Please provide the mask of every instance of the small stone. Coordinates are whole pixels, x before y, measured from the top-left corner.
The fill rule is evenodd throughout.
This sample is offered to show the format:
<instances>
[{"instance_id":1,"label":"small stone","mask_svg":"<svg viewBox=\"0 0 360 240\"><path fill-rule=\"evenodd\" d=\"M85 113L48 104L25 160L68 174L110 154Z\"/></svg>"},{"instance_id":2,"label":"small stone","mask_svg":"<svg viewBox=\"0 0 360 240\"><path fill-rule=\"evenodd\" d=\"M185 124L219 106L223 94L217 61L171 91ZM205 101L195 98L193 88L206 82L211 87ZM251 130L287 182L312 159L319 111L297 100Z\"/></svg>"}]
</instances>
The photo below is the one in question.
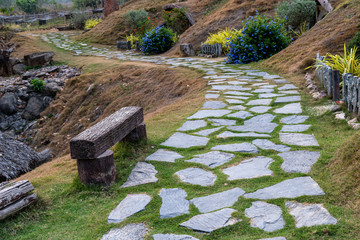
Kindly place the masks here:
<instances>
[{"instance_id":1,"label":"small stone","mask_svg":"<svg viewBox=\"0 0 360 240\"><path fill-rule=\"evenodd\" d=\"M180 179L183 182L195 185L206 186L210 186L214 185L215 181L218 178L212 173L199 168L188 168L179 171L175 173Z\"/></svg>"},{"instance_id":2,"label":"small stone","mask_svg":"<svg viewBox=\"0 0 360 240\"><path fill-rule=\"evenodd\" d=\"M235 113L229 114L226 116L229 117L243 119L253 116L253 115L248 112L244 111L240 111Z\"/></svg>"},{"instance_id":3,"label":"small stone","mask_svg":"<svg viewBox=\"0 0 360 240\"><path fill-rule=\"evenodd\" d=\"M238 165L231 167L223 169L223 173L229 176L228 180L248 179L255 178L265 176L271 176L273 172L269 169L270 165L273 161L273 159L265 157L259 156L259 157L248 159L241 162Z\"/></svg>"},{"instance_id":4,"label":"small stone","mask_svg":"<svg viewBox=\"0 0 360 240\"><path fill-rule=\"evenodd\" d=\"M195 133L193 134L204 136L208 136L213 133L223 128L224 127L216 127L218 128L206 129Z\"/></svg>"},{"instance_id":5,"label":"small stone","mask_svg":"<svg viewBox=\"0 0 360 240\"><path fill-rule=\"evenodd\" d=\"M205 213L210 212L221 209L227 207L231 207L238 199L241 196L246 192L239 188L234 188L223 192L217 193L203 197L195 198L191 200L190 199L190 203L195 205L199 210L201 213Z\"/></svg>"},{"instance_id":6,"label":"small stone","mask_svg":"<svg viewBox=\"0 0 360 240\"><path fill-rule=\"evenodd\" d=\"M228 109L235 110L245 110L246 108L246 107L239 105L235 105L237 106L232 106L228 107Z\"/></svg>"},{"instance_id":7,"label":"small stone","mask_svg":"<svg viewBox=\"0 0 360 240\"><path fill-rule=\"evenodd\" d=\"M295 94L299 94L299 92L295 90L287 90L285 91L279 91L280 94L289 94L290 95Z\"/></svg>"},{"instance_id":8,"label":"small stone","mask_svg":"<svg viewBox=\"0 0 360 240\"><path fill-rule=\"evenodd\" d=\"M297 124L302 123L308 119L309 117L310 116L298 115L293 115L291 116L285 117L280 120L280 122L287 124Z\"/></svg>"},{"instance_id":9,"label":"small stone","mask_svg":"<svg viewBox=\"0 0 360 240\"><path fill-rule=\"evenodd\" d=\"M146 161L152 161L169 162L175 162L176 158L177 159L185 158L183 156L173 151L163 150L165 149L160 149L146 158Z\"/></svg>"},{"instance_id":10,"label":"small stone","mask_svg":"<svg viewBox=\"0 0 360 240\"><path fill-rule=\"evenodd\" d=\"M310 125L299 124L297 125L284 125L281 130L281 132L303 132L307 130L312 126Z\"/></svg>"},{"instance_id":11,"label":"small stone","mask_svg":"<svg viewBox=\"0 0 360 240\"><path fill-rule=\"evenodd\" d=\"M278 97L275 101L275 103L282 103L293 102L297 102L301 100L301 97L299 96L289 96L285 97Z\"/></svg>"},{"instance_id":12,"label":"small stone","mask_svg":"<svg viewBox=\"0 0 360 240\"><path fill-rule=\"evenodd\" d=\"M196 238L189 235L183 235L167 234L156 234L154 235L153 236L154 240L200 240Z\"/></svg>"},{"instance_id":13,"label":"small stone","mask_svg":"<svg viewBox=\"0 0 360 240\"><path fill-rule=\"evenodd\" d=\"M277 84L289 83L287 80L283 79L274 79L273 81Z\"/></svg>"},{"instance_id":14,"label":"small stone","mask_svg":"<svg viewBox=\"0 0 360 240\"><path fill-rule=\"evenodd\" d=\"M119 223L126 219L127 218L138 212L145 210L145 208L151 200L151 197L146 194L128 194L125 199L122 200L118 205L110 214L108 218L108 223Z\"/></svg>"},{"instance_id":15,"label":"small stone","mask_svg":"<svg viewBox=\"0 0 360 240\"><path fill-rule=\"evenodd\" d=\"M223 138L240 137L271 137L270 135L266 134L260 134L252 132L244 133L236 133L228 131L225 131L217 136L217 138Z\"/></svg>"},{"instance_id":16,"label":"small stone","mask_svg":"<svg viewBox=\"0 0 360 240\"><path fill-rule=\"evenodd\" d=\"M256 99L258 100L253 100L249 101L246 105L270 105L270 104L272 101L272 99Z\"/></svg>"},{"instance_id":17,"label":"small stone","mask_svg":"<svg viewBox=\"0 0 360 240\"><path fill-rule=\"evenodd\" d=\"M341 110L342 109L340 105L333 105L330 109L331 112L336 112Z\"/></svg>"},{"instance_id":18,"label":"small stone","mask_svg":"<svg viewBox=\"0 0 360 240\"><path fill-rule=\"evenodd\" d=\"M258 228L267 232L271 232L282 229L284 227L285 223L283 216L282 211L280 207L275 205L260 201L255 201L257 202L253 202L251 207L245 210L245 214L247 217L252 219L251 222L251 227L256 228Z\"/></svg>"},{"instance_id":19,"label":"small stone","mask_svg":"<svg viewBox=\"0 0 360 240\"><path fill-rule=\"evenodd\" d=\"M342 112L336 112L335 115L335 119L340 120L345 120L345 113L341 111Z\"/></svg>"},{"instance_id":20,"label":"small stone","mask_svg":"<svg viewBox=\"0 0 360 240\"><path fill-rule=\"evenodd\" d=\"M220 95L218 94L206 94L205 97L205 99L215 99L219 98Z\"/></svg>"},{"instance_id":21,"label":"small stone","mask_svg":"<svg viewBox=\"0 0 360 240\"><path fill-rule=\"evenodd\" d=\"M230 104L238 104L245 103L241 100L235 99L227 99L224 101L226 101Z\"/></svg>"},{"instance_id":22,"label":"small stone","mask_svg":"<svg viewBox=\"0 0 360 240\"><path fill-rule=\"evenodd\" d=\"M266 199L289 198L294 198L306 195L307 196L312 196L323 195L325 194L316 182L310 177L296 177L298 178L288 179L276 184L256 191L252 193L248 193L244 195L245 198Z\"/></svg>"},{"instance_id":23,"label":"small stone","mask_svg":"<svg viewBox=\"0 0 360 240\"><path fill-rule=\"evenodd\" d=\"M235 91L228 91L223 94L228 95L244 96L253 96L253 94L245 92Z\"/></svg>"},{"instance_id":24,"label":"small stone","mask_svg":"<svg viewBox=\"0 0 360 240\"><path fill-rule=\"evenodd\" d=\"M223 108L227 106L228 105L220 101L207 101L203 104L202 108L209 109L219 109Z\"/></svg>"},{"instance_id":25,"label":"small stone","mask_svg":"<svg viewBox=\"0 0 360 240\"><path fill-rule=\"evenodd\" d=\"M180 131L187 131L194 130L205 127L208 124L203 120L195 120L193 121L188 121L183 124L179 129L176 130Z\"/></svg>"},{"instance_id":26,"label":"small stone","mask_svg":"<svg viewBox=\"0 0 360 240\"><path fill-rule=\"evenodd\" d=\"M194 156L196 157L189 160L184 161L187 162L191 162L203 164L210 167L210 168L214 168L218 166L222 165L227 162L233 159L235 156L234 154L221 152L219 151L212 151L204 154L196 155Z\"/></svg>"},{"instance_id":27,"label":"small stone","mask_svg":"<svg viewBox=\"0 0 360 240\"><path fill-rule=\"evenodd\" d=\"M257 147L250 143L246 143L248 142L244 143L232 144L218 145L210 149L213 150L220 150L234 152L252 153L257 153L258 151Z\"/></svg>"},{"instance_id":28,"label":"small stone","mask_svg":"<svg viewBox=\"0 0 360 240\"><path fill-rule=\"evenodd\" d=\"M298 89L297 88L295 85L291 84L286 84L283 86L278 88L279 91L286 90Z\"/></svg>"},{"instance_id":29,"label":"small stone","mask_svg":"<svg viewBox=\"0 0 360 240\"><path fill-rule=\"evenodd\" d=\"M162 199L162 204L160 210L160 218L171 218L185 214L189 214L189 201L185 199L187 196L187 194L185 190L176 188L170 189L166 189L162 188L159 195Z\"/></svg>"},{"instance_id":30,"label":"small stone","mask_svg":"<svg viewBox=\"0 0 360 240\"><path fill-rule=\"evenodd\" d=\"M264 150L274 150L280 152L285 152L290 151L291 148L287 146L283 145L278 145L268 140L264 139L257 139L252 142L252 143L258 147Z\"/></svg>"},{"instance_id":31,"label":"small stone","mask_svg":"<svg viewBox=\"0 0 360 240\"><path fill-rule=\"evenodd\" d=\"M288 104L280 108L274 110L275 113L286 114L298 114L302 113L301 104L299 103L290 103L292 104Z\"/></svg>"},{"instance_id":32,"label":"small stone","mask_svg":"<svg viewBox=\"0 0 360 240\"><path fill-rule=\"evenodd\" d=\"M319 146L319 145L316 139L313 135L297 133L281 133L279 134L280 138L280 141L284 143L289 145L306 146Z\"/></svg>"},{"instance_id":33,"label":"small stone","mask_svg":"<svg viewBox=\"0 0 360 240\"><path fill-rule=\"evenodd\" d=\"M213 126L229 126L236 125L236 120L222 119L209 119L207 120L211 121Z\"/></svg>"},{"instance_id":34,"label":"small stone","mask_svg":"<svg viewBox=\"0 0 360 240\"><path fill-rule=\"evenodd\" d=\"M135 167L130 174L127 181L121 186L121 188L130 187L139 185L144 184L157 182L158 180L155 175L157 174L155 167L151 164L143 162L138 162Z\"/></svg>"},{"instance_id":35,"label":"small stone","mask_svg":"<svg viewBox=\"0 0 360 240\"><path fill-rule=\"evenodd\" d=\"M187 118L190 119L200 119L210 117L221 117L231 112L230 110L201 110L189 117Z\"/></svg>"},{"instance_id":36,"label":"small stone","mask_svg":"<svg viewBox=\"0 0 360 240\"><path fill-rule=\"evenodd\" d=\"M278 154L278 155L284 159L284 161L281 166L282 169L286 172L293 173L297 172L302 173L309 173L311 170L312 165L317 162L318 158L320 157L320 153L315 151L308 151L305 150L301 151L294 151L282 153Z\"/></svg>"},{"instance_id":37,"label":"small stone","mask_svg":"<svg viewBox=\"0 0 360 240\"><path fill-rule=\"evenodd\" d=\"M285 205L289 210L289 213L294 216L297 228L305 227L309 227L317 225L335 225L337 224L337 220L324 208L322 204L303 204L296 202L286 202Z\"/></svg>"},{"instance_id":38,"label":"small stone","mask_svg":"<svg viewBox=\"0 0 360 240\"><path fill-rule=\"evenodd\" d=\"M141 223L139 224L129 224L121 228L112 229L100 239L103 240L115 240L113 239L120 240L143 240L143 238L146 234L148 231L145 224Z\"/></svg>"},{"instance_id":39,"label":"small stone","mask_svg":"<svg viewBox=\"0 0 360 240\"><path fill-rule=\"evenodd\" d=\"M249 109L251 111L257 113L264 113L271 109L271 107L263 106L255 106L257 107L253 107Z\"/></svg>"},{"instance_id":40,"label":"small stone","mask_svg":"<svg viewBox=\"0 0 360 240\"><path fill-rule=\"evenodd\" d=\"M209 139L205 137L199 137L177 132L178 133L173 134L170 138L161 144L161 145L170 147L181 148L187 148L199 146L204 146L208 143Z\"/></svg>"}]
</instances>

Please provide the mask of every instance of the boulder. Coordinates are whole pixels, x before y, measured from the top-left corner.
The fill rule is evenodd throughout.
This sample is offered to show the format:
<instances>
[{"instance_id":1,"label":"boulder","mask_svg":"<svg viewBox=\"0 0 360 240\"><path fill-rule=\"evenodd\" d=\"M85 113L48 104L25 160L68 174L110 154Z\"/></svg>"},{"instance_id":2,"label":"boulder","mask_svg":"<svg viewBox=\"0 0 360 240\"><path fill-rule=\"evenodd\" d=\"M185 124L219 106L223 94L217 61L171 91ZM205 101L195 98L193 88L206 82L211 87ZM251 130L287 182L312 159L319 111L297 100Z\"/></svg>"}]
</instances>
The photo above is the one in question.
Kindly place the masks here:
<instances>
[{"instance_id":1,"label":"boulder","mask_svg":"<svg viewBox=\"0 0 360 240\"><path fill-rule=\"evenodd\" d=\"M24 56L24 63L28 66L34 67L37 66L41 66L50 64L54 55L54 52L50 51L51 52L40 52L27 55Z\"/></svg>"},{"instance_id":2,"label":"boulder","mask_svg":"<svg viewBox=\"0 0 360 240\"><path fill-rule=\"evenodd\" d=\"M23 114L23 118L30 121L40 117L40 113L45 110L46 106L42 100L40 98L36 97L31 97L28 102L24 112Z\"/></svg>"},{"instance_id":3,"label":"boulder","mask_svg":"<svg viewBox=\"0 0 360 240\"><path fill-rule=\"evenodd\" d=\"M13 70L14 74L19 75L25 72L26 68L26 65L25 65L21 63L13 65Z\"/></svg>"},{"instance_id":4,"label":"boulder","mask_svg":"<svg viewBox=\"0 0 360 240\"><path fill-rule=\"evenodd\" d=\"M104 17L106 17L112 13L113 12L119 10L119 5L117 0L105 0L104 13Z\"/></svg>"},{"instance_id":5,"label":"boulder","mask_svg":"<svg viewBox=\"0 0 360 240\"><path fill-rule=\"evenodd\" d=\"M192 45L188 43L184 43L186 44L181 44L180 46L180 50L183 55L186 56L195 56L195 52Z\"/></svg>"},{"instance_id":6,"label":"boulder","mask_svg":"<svg viewBox=\"0 0 360 240\"><path fill-rule=\"evenodd\" d=\"M11 115L17 112L17 106L16 108L17 101L16 97L14 93L8 93L4 95L0 98L0 112L1 112L7 115Z\"/></svg>"},{"instance_id":7,"label":"boulder","mask_svg":"<svg viewBox=\"0 0 360 240\"><path fill-rule=\"evenodd\" d=\"M14 58L10 57L9 60L10 65L13 66L17 64L21 63L21 59L17 58Z\"/></svg>"}]
</instances>

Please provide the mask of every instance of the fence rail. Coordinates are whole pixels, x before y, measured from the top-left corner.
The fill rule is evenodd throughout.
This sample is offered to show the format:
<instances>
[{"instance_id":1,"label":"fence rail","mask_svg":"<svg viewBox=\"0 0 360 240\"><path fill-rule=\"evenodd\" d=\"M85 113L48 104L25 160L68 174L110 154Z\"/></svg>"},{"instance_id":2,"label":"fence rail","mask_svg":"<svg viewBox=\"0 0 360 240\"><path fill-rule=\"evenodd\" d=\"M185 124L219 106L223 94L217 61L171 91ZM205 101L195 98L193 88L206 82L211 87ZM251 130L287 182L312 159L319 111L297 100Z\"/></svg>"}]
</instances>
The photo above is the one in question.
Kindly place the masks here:
<instances>
[{"instance_id":1,"label":"fence rail","mask_svg":"<svg viewBox=\"0 0 360 240\"><path fill-rule=\"evenodd\" d=\"M202 46L201 44L201 49L202 53L207 55L211 55L215 57L217 57L221 56L222 51L221 44L203 44Z\"/></svg>"}]
</instances>

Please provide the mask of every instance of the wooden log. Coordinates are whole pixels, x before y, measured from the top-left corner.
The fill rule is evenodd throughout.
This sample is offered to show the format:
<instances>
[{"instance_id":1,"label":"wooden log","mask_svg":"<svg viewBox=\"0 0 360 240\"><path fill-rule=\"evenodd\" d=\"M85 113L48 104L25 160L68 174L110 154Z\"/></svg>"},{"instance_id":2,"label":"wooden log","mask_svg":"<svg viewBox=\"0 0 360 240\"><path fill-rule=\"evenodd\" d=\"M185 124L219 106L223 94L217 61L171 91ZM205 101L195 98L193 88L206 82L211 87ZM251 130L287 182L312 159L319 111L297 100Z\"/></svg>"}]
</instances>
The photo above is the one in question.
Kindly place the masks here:
<instances>
[{"instance_id":1,"label":"wooden log","mask_svg":"<svg viewBox=\"0 0 360 240\"><path fill-rule=\"evenodd\" d=\"M34 188L32 184L27 180L22 180L24 181L19 181L14 183L10 183L0 188L0 209L4 208L12 204L25 196L30 192L34 190Z\"/></svg>"},{"instance_id":2,"label":"wooden log","mask_svg":"<svg viewBox=\"0 0 360 240\"><path fill-rule=\"evenodd\" d=\"M332 72L333 88L332 86L333 93L332 95L333 101L339 101L340 99L340 88L339 84L340 86L339 79L339 70L333 70Z\"/></svg>"},{"instance_id":3,"label":"wooden log","mask_svg":"<svg viewBox=\"0 0 360 240\"><path fill-rule=\"evenodd\" d=\"M75 137L70 141L70 147L71 157L74 159L94 159L98 157L102 154L108 149L128 135L132 131L140 124L144 121L143 113L143 109L140 107L125 107L116 112L93 126L87 129Z\"/></svg>"},{"instance_id":4,"label":"wooden log","mask_svg":"<svg viewBox=\"0 0 360 240\"><path fill-rule=\"evenodd\" d=\"M12 204L5 208L1 209L0 210L0 220L2 220L11 215L16 213L22 209L28 206L37 200L37 198L36 194L33 194L26 196L13 204Z\"/></svg>"},{"instance_id":5,"label":"wooden log","mask_svg":"<svg viewBox=\"0 0 360 240\"><path fill-rule=\"evenodd\" d=\"M124 141L133 142L137 142L143 139L147 139L146 127L145 123L142 123L139 125L122 140Z\"/></svg>"}]
</instances>

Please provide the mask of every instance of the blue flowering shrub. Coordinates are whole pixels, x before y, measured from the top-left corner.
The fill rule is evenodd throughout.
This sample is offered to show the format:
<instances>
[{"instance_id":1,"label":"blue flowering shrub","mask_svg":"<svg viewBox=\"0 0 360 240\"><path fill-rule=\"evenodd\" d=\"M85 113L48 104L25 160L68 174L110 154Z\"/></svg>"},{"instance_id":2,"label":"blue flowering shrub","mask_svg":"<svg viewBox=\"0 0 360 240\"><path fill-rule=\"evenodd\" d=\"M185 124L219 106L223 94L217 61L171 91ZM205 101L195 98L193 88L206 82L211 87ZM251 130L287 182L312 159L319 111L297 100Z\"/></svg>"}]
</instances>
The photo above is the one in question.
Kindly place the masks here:
<instances>
[{"instance_id":1,"label":"blue flowering shrub","mask_svg":"<svg viewBox=\"0 0 360 240\"><path fill-rule=\"evenodd\" d=\"M276 18L265 16L260 16L258 13L255 17L251 16L243 22L244 28L241 35L233 38L229 45L230 51L227 56L227 63L240 64L246 64L252 62L256 62L262 59L268 58L285 48L290 44L291 40L286 31L283 20Z\"/></svg>"},{"instance_id":2,"label":"blue flowering shrub","mask_svg":"<svg viewBox=\"0 0 360 240\"><path fill-rule=\"evenodd\" d=\"M146 54L157 54L165 52L171 48L174 44L176 40L176 35L173 31L172 29L163 27L157 27L145 33L145 35L142 39L141 44L141 51Z\"/></svg>"}]
</instances>

